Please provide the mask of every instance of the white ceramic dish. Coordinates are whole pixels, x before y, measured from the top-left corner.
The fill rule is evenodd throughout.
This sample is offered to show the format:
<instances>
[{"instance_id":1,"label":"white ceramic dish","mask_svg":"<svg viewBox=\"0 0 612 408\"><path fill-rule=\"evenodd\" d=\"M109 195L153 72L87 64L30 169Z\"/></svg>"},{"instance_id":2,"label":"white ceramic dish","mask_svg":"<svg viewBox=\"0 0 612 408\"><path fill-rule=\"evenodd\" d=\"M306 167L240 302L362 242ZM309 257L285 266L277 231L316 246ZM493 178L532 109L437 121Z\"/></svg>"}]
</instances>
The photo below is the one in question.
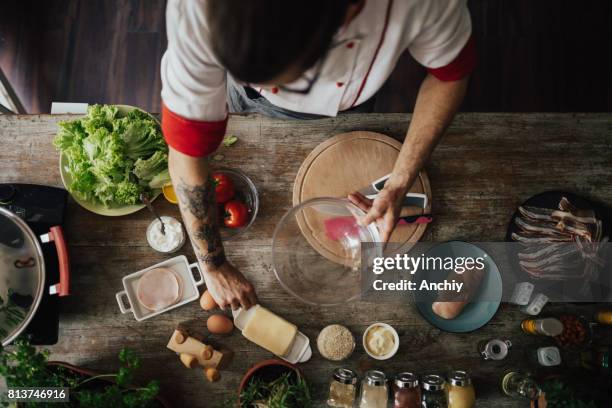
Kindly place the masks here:
<instances>
[{"instance_id":1,"label":"white ceramic dish","mask_svg":"<svg viewBox=\"0 0 612 408\"><path fill-rule=\"evenodd\" d=\"M312 355L309 338L301 332L298 331L290 351L286 356L277 356L280 358L292 364L302 363L308 361ZM245 311L241 308L232 311L234 319L234 323L235 327L242 331L251 317L255 308L251 307L250 309Z\"/></svg>"},{"instance_id":2,"label":"white ceramic dish","mask_svg":"<svg viewBox=\"0 0 612 408\"><path fill-rule=\"evenodd\" d=\"M141 321L147 319L189 303L199 298L199 292L198 287L204 283L204 279L203 274L197 263L189 264L187 258L182 255L167 260L137 272L127 275L122 279L124 290L116 293L116 297L121 313L127 313L132 312L137 321ZM162 267L170 269L180 277L182 288L182 298L176 303L164 309L157 311L150 310L141 305L137 298L136 293L137 284L141 276L149 270ZM194 277L193 272L194 268L198 272L199 276L198 281ZM125 299L127 299L127 303L130 307L126 307Z\"/></svg>"},{"instance_id":3,"label":"white ceramic dish","mask_svg":"<svg viewBox=\"0 0 612 408\"><path fill-rule=\"evenodd\" d=\"M389 359L394 356L397 352L399 348L399 336L397 332L391 325L384 323L379 322L371 325L366 329L363 335L362 342L363 347L367 354L371 357L377 360L385 360ZM387 354L380 356L375 355L370 352L367 346L366 341L366 337L369 331L375 327L383 327L388 330L393 334L394 342L394 346L392 350Z\"/></svg>"}]
</instances>

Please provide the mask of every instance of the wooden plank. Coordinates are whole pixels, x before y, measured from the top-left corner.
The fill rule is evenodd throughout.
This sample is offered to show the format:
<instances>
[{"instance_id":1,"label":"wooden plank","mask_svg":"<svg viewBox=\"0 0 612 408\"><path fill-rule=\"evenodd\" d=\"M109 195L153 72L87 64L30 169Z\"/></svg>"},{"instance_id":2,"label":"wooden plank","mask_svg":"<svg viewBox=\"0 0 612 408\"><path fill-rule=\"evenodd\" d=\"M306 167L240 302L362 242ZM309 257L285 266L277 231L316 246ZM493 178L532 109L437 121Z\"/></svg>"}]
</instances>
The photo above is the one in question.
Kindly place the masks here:
<instances>
[{"instance_id":1,"label":"wooden plank","mask_svg":"<svg viewBox=\"0 0 612 408\"><path fill-rule=\"evenodd\" d=\"M0 64L21 98L28 112L48 112L52 100L69 101L127 103L128 97L138 106L151 110L159 107L159 92L154 99L141 92L133 96L123 91L150 85L152 93L160 87L158 64L165 50L165 0L116 0L112 2L96 0L59 0L43 2L35 0L3 1L0 17ZM612 11L612 3L605 1L591 1L579 5L574 1L543 0L535 1L469 0L469 6L478 55L478 65L473 74L463 107L463 111L612 111L612 78L608 74L612 69L609 59L602 58L590 64L593 55L600 55L600 39L612 37L612 29L608 17ZM412 110L425 70L406 51L396 65L387 82L377 94L376 112L407 112ZM144 46L138 51L145 62L113 67L111 62L131 45L113 39L125 37L127 33L156 33L162 42L160 46ZM131 43L140 45L148 41L146 36ZM112 75L114 71L122 71L125 79ZM137 81L141 77L155 79L151 82ZM100 90L101 84L108 84L105 89Z\"/></svg>"},{"instance_id":2,"label":"wooden plank","mask_svg":"<svg viewBox=\"0 0 612 408\"><path fill-rule=\"evenodd\" d=\"M421 318L413 305L393 305L358 302L327 309L302 305L283 290L274 277L270 251L273 228L291 204L292 185L301 162L315 146L335 134L355 130L370 130L403 139L410 117L403 114L348 115L317 121L282 121L253 116L232 116L227 131L240 139L233 147L219 149L224 161L213 160L214 164L240 168L253 179L260 193L261 207L257 221L240 239L227 243L227 255L254 284L262 303L295 324L313 341L326 324L339 323L347 325L359 339L366 326L378 320L395 325L402 341L398 357L380 364L366 357L360 346L348 361L337 365L323 360L315 349L312 360L301 366L320 404L324 400L332 368L344 365L361 371L378 366L391 375L401 370L444 373L453 368L465 368L473 373L481 407L515 407L516 403L501 396L497 384L506 368L535 368L526 358L543 340L520 332L519 324L524 315L505 304L486 327L469 334L448 334L432 327ZM566 189L603 202L612 202L612 126L612 114L459 114L427 166L433 192L433 211L436 218L423 239L433 241L460 239L479 241L503 240L508 219L517 205L532 194L551 189ZM199 370L187 370L165 346L177 323L185 321L205 334L205 313L196 302L144 322L136 322L131 315L121 315L113 295L121 289L121 277L167 258L149 249L143 234L151 218L146 211L115 219L90 214L70 201L66 230L73 264L72 295L63 301L59 343L51 348L52 358L105 371L116 366L116 353L123 347L131 347L143 357L141 380L160 378L164 393L179 406L210 407L232 395L247 367L272 355L248 342L238 332L230 336L209 336L210 340L234 350L236 356L218 384L207 383ZM29 182L60 186L57 154L51 144L57 121L72 117L40 115L0 117L0 182ZM495 337L509 339L515 344L507 361L482 363L475 349L477 342ZM590 314L592 306L558 304L547 307L552 311L575 311ZM178 216L178 208L161 199L154 203L162 214ZM179 253L195 260L191 247L185 247Z\"/></svg>"}]
</instances>

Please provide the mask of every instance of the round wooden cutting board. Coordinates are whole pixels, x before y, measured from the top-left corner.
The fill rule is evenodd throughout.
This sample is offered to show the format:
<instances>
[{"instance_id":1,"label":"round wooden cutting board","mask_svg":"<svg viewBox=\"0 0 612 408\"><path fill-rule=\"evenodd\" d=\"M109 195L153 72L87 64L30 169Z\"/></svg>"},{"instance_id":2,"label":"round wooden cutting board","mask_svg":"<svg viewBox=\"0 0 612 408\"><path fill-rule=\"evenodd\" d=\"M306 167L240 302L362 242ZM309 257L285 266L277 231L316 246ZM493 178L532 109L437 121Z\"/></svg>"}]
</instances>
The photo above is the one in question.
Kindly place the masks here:
<instances>
[{"instance_id":1,"label":"round wooden cutting board","mask_svg":"<svg viewBox=\"0 0 612 408\"><path fill-rule=\"evenodd\" d=\"M390 173L399 154L402 143L386 135L365 131L355 131L337 135L318 145L307 157L298 171L293 190L293 206L297 205L307 200L318 197L327 197L346 198L348 194L367 186L375 180ZM401 245L406 251L424 235L427 224L406 224L397 226L389 242ZM403 210L402 215L413 215L429 213L431 208L431 190L427 174L422 170L410 191L417 193L425 193L428 198L427 208L423 209L411 207ZM300 227L305 236L317 251L329 259L331 254L337 252L337 244L325 239L318 238L325 235L312 230L304 225ZM308 225L321 225L313 220L306 220Z\"/></svg>"}]
</instances>

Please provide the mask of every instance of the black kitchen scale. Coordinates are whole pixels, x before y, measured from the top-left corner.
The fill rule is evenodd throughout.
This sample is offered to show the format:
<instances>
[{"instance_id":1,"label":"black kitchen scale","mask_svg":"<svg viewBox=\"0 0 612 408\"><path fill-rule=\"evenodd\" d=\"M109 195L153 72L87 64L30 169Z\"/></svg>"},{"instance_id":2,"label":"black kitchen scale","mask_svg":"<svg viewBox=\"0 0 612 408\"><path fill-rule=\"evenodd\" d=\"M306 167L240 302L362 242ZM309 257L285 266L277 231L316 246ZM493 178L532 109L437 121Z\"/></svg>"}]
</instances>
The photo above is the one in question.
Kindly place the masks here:
<instances>
[{"instance_id":1,"label":"black kitchen scale","mask_svg":"<svg viewBox=\"0 0 612 408\"><path fill-rule=\"evenodd\" d=\"M68 193L63 189L47 186L28 184L22 184L0 183L0 206L5 208L14 213L24 220L37 236L48 233L51 226L63 226ZM57 251L53 245L41 245L45 261L45 290L38 309L23 334L29 337L32 344L41 345L51 345L57 343L59 327L60 299L57 295L49 295L48 290L49 286L59 281L59 271Z\"/></svg>"}]
</instances>

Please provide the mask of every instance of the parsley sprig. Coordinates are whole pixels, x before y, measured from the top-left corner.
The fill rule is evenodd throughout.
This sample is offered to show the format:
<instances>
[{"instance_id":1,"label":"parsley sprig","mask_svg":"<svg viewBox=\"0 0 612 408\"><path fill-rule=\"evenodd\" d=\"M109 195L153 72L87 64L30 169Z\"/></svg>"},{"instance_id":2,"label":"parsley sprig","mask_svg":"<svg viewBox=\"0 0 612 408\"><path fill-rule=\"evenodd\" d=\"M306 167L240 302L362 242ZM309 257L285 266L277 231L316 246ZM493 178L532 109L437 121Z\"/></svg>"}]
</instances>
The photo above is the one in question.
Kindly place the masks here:
<instances>
[{"instance_id":1,"label":"parsley sprig","mask_svg":"<svg viewBox=\"0 0 612 408\"><path fill-rule=\"evenodd\" d=\"M159 406L155 399L159 392L159 381L151 381L146 386L137 388L131 387L134 377L134 371L140 367L140 360L132 350L122 349L119 354L120 367L116 373L103 374L86 378L61 366L48 366L49 350L38 351L26 340L18 338L10 348L0 347L0 376L4 377L8 387L68 387L70 391L70 402L61 404L57 403L25 403L24 407L47 407L56 408L60 406L102 408L110 407L117 408L145 408ZM93 380L104 379L114 379L114 383L105 383L101 386ZM2 401L2 406L8 406L7 401Z\"/></svg>"}]
</instances>

